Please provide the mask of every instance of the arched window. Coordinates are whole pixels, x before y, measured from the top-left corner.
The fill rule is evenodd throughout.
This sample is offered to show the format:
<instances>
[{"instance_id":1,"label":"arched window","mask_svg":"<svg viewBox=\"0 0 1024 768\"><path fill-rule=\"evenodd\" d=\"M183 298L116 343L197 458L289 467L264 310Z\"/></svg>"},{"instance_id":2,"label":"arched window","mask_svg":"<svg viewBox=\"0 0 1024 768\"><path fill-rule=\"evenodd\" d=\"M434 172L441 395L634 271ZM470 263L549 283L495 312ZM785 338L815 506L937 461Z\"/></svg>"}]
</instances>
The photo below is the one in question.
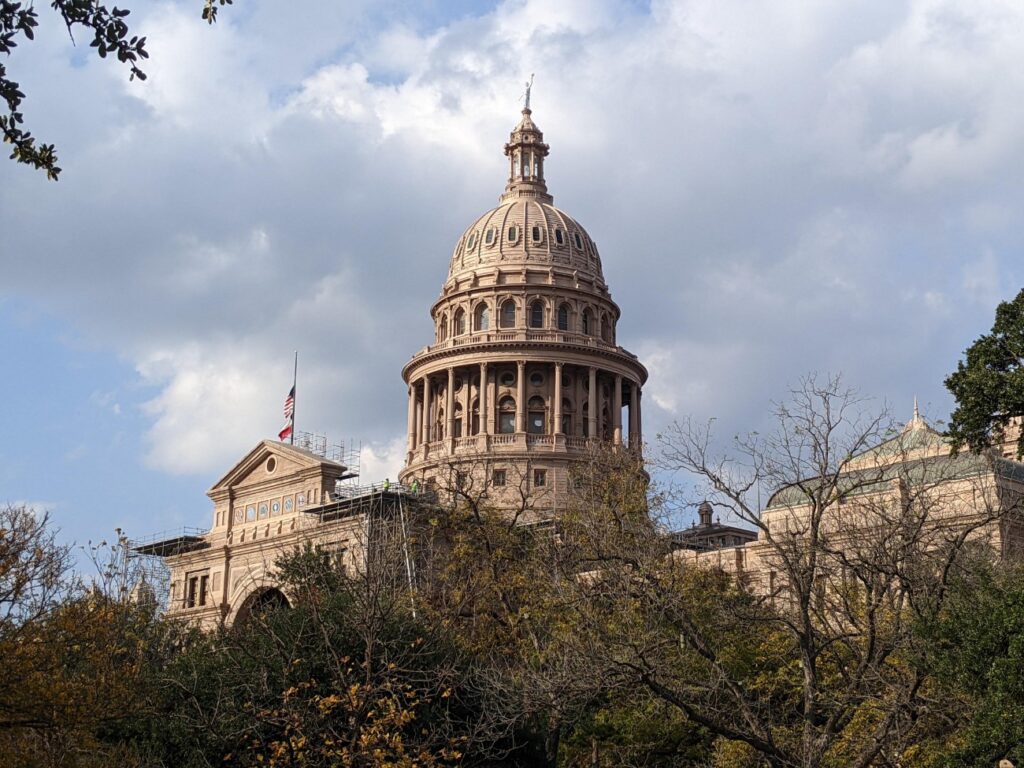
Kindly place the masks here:
<instances>
[{"instance_id":1,"label":"arched window","mask_svg":"<svg viewBox=\"0 0 1024 768\"><path fill-rule=\"evenodd\" d=\"M531 236L534 243L540 243L542 240L542 231L541 227L537 225L533 225L531 229Z\"/></svg>"},{"instance_id":2,"label":"arched window","mask_svg":"<svg viewBox=\"0 0 1024 768\"><path fill-rule=\"evenodd\" d=\"M546 431L545 414L545 402L543 398L536 396L531 398L528 402L527 431L533 434L544 434Z\"/></svg>"},{"instance_id":3,"label":"arched window","mask_svg":"<svg viewBox=\"0 0 1024 768\"><path fill-rule=\"evenodd\" d=\"M438 339L443 342L447 339L448 333L448 318L446 313L442 315L439 326L438 335Z\"/></svg>"},{"instance_id":4,"label":"arched window","mask_svg":"<svg viewBox=\"0 0 1024 768\"><path fill-rule=\"evenodd\" d=\"M536 300L530 304L530 320L529 324L531 328L542 328L544 324L544 303L540 300Z\"/></svg>"},{"instance_id":5,"label":"arched window","mask_svg":"<svg viewBox=\"0 0 1024 768\"><path fill-rule=\"evenodd\" d=\"M516 403L512 397L506 396L500 400L498 407L499 413L499 432L503 434L510 434L515 432Z\"/></svg>"},{"instance_id":6,"label":"arched window","mask_svg":"<svg viewBox=\"0 0 1024 768\"><path fill-rule=\"evenodd\" d=\"M602 314L601 319L600 334L603 341L610 342L610 328L607 315Z\"/></svg>"},{"instance_id":7,"label":"arched window","mask_svg":"<svg viewBox=\"0 0 1024 768\"><path fill-rule=\"evenodd\" d=\"M501 306L499 323L501 328L515 328L516 310L515 301L511 299L507 299Z\"/></svg>"},{"instance_id":8,"label":"arched window","mask_svg":"<svg viewBox=\"0 0 1024 768\"><path fill-rule=\"evenodd\" d=\"M589 420L589 402L585 402L582 407L581 418L582 433L584 437L590 437Z\"/></svg>"},{"instance_id":9,"label":"arched window","mask_svg":"<svg viewBox=\"0 0 1024 768\"><path fill-rule=\"evenodd\" d=\"M480 433L480 419L479 400L474 398L471 405L471 434L475 435Z\"/></svg>"},{"instance_id":10,"label":"arched window","mask_svg":"<svg viewBox=\"0 0 1024 768\"><path fill-rule=\"evenodd\" d=\"M453 432L451 437L460 438L463 436L463 409L462 405L457 403L454 407Z\"/></svg>"},{"instance_id":11,"label":"arched window","mask_svg":"<svg viewBox=\"0 0 1024 768\"><path fill-rule=\"evenodd\" d=\"M591 333L592 320L591 319L591 313L589 309L585 309L582 315L582 333L586 335L590 335Z\"/></svg>"},{"instance_id":12,"label":"arched window","mask_svg":"<svg viewBox=\"0 0 1024 768\"><path fill-rule=\"evenodd\" d=\"M487 331L489 327L489 310L486 304L481 303L476 309L474 315L474 332Z\"/></svg>"},{"instance_id":13,"label":"arched window","mask_svg":"<svg viewBox=\"0 0 1024 768\"><path fill-rule=\"evenodd\" d=\"M557 316L557 326L560 331L569 331L569 306L563 303L558 309Z\"/></svg>"},{"instance_id":14,"label":"arched window","mask_svg":"<svg viewBox=\"0 0 1024 768\"><path fill-rule=\"evenodd\" d=\"M561 432L566 435L573 435L572 402L569 398L562 398Z\"/></svg>"},{"instance_id":15,"label":"arched window","mask_svg":"<svg viewBox=\"0 0 1024 768\"><path fill-rule=\"evenodd\" d=\"M440 440L445 438L445 416L444 409L438 406L436 413L433 436L432 435L433 440ZM443 394L439 391L438 395L440 398Z\"/></svg>"}]
</instances>

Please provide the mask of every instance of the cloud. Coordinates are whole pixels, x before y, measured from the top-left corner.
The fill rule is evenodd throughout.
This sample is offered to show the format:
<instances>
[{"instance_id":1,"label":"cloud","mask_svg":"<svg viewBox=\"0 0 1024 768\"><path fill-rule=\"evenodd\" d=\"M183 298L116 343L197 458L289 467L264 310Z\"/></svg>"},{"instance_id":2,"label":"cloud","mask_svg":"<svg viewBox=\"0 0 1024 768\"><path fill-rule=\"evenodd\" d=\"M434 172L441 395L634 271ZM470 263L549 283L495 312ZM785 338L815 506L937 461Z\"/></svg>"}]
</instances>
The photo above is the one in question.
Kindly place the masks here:
<instances>
[{"instance_id":1,"label":"cloud","mask_svg":"<svg viewBox=\"0 0 1024 768\"><path fill-rule=\"evenodd\" d=\"M404 451L405 394L400 367L431 338L430 305L437 298L454 242L469 221L496 202L505 180L504 145L524 82L535 72L534 115L552 148L547 177L557 202L587 226L601 248L607 279L623 314L618 338L650 368L648 431L685 412L750 423L803 372L840 369L875 394L941 400L941 371L951 369L965 340L987 327L1002 286L1020 284L1012 260L1024 245L1013 214L1023 203L1019 66L1021 10L1009 4L936 2L750 6L716 1L505 3L439 19L418 18L401 3L311 3L297 16L268 1L226 10L212 30L199 20L191 3L162 3L138 9L138 28L151 39L150 81L126 84L122 73L97 61L69 74L62 47L41 47L33 99L74 104L37 113L39 135L66 120L65 177L54 187L11 167L0 194L0 295L27 296L132 365L145 392L145 463L168 473L216 474L256 441L276 433L294 349L300 352L298 427L364 441L363 472L395 475Z\"/></svg>"}]
</instances>

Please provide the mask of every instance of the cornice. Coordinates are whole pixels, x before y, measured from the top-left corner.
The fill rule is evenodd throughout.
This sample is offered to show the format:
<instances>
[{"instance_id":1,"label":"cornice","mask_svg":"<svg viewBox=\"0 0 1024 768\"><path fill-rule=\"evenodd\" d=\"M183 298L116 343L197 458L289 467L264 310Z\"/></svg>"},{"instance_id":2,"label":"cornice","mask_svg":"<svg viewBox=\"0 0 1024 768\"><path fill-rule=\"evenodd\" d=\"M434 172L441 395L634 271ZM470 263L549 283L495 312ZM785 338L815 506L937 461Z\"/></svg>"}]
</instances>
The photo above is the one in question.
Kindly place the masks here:
<instances>
[{"instance_id":1,"label":"cornice","mask_svg":"<svg viewBox=\"0 0 1024 768\"><path fill-rule=\"evenodd\" d=\"M561 341L510 340L506 341L485 341L437 349L430 349L417 355L403 366L402 377L408 385L411 372L417 369L442 360L469 357L462 363L467 365L483 362L492 362L489 358L495 353L524 351L538 354L535 362L579 364L569 360L549 359L552 353L560 351L589 358L595 358L611 361L638 374L639 384L644 385L648 377L648 371L636 356L621 347L592 346ZM480 359L482 354L486 354L486 358Z\"/></svg>"}]
</instances>

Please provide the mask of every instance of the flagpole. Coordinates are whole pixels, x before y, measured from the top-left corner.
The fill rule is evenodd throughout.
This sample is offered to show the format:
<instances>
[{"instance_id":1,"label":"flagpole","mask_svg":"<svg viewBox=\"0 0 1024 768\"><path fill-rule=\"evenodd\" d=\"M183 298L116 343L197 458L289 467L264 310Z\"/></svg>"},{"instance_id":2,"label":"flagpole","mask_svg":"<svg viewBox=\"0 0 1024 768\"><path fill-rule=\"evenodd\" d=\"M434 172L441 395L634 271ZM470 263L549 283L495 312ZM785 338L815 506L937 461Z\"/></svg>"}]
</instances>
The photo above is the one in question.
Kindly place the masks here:
<instances>
[{"instance_id":1,"label":"flagpole","mask_svg":"<svg viewBox=\"0 0 1024 768\"><path fill-rule=\"evenodd\" d=\"M295 429L295 411L296 407L295 402L297 398L297 349L294 355L293 382L293 393L294 391L292 410L292 426L290 440L291 445L294 445Z\"/></svg>"}]
</instances>

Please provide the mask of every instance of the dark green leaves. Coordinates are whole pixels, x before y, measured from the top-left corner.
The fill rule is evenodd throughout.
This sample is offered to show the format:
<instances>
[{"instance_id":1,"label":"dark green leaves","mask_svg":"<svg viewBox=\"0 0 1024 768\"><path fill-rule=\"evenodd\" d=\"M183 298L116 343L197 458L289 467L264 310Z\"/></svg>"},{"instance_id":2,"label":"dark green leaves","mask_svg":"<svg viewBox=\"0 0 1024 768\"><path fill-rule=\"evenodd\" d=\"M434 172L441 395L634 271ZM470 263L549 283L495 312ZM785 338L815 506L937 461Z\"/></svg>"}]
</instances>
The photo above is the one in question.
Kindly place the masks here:
<instances>
[{"instance_id":1,"label":"dark green leaves","mask_svg":"<svg viewBox=\"0 0 1024 768\"><path fill-rule=\"evenodd\" d=\"M1024 289L1011 301L1001 303L997 308L992 332L977 339L965 352L965 359L959 362L957 370L945 380L945 385L957 400L957 407L951 417L948 433L956 450L968 445L975 453L1005 439L1011 419L1024 415ZM1017 438L1017 457L1024 457L1024 432Z\"/></svg>"}]
</instances>

